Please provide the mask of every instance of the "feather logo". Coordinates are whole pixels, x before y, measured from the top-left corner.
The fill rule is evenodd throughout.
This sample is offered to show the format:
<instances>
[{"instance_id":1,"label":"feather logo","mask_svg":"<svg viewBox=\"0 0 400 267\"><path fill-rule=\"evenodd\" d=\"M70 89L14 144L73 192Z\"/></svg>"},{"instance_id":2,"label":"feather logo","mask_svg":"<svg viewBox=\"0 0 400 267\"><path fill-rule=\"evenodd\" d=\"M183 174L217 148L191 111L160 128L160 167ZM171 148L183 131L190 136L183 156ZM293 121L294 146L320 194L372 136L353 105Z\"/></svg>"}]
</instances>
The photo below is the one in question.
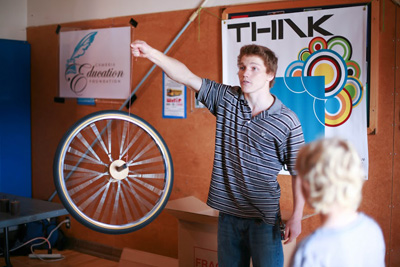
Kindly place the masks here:
<instances>
[{"instance_id":1,"label":"feather logo","mask_svg":"<svg viewBox=\"0 0 400 267\"><path fill-rule=\"evenodd\" d=\"M72 55L71 55L70 59L67 59L66 68L66 75L71 73L75 74L76 72L75 60L80 57L84 55L86 51L92 43L97 33L98 32L91 32L82 38L75 48Z\"/></svg>"}]
</instances>

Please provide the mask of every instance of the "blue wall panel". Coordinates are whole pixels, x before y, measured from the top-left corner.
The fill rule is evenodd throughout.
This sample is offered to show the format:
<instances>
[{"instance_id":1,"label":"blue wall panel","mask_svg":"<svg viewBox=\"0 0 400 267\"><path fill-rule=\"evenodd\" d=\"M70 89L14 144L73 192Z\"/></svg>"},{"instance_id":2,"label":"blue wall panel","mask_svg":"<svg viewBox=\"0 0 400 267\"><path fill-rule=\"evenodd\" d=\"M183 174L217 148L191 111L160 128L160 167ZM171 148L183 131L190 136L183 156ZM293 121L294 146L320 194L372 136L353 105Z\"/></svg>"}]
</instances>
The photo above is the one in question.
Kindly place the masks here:
<instances>
[{"instance_id":1,"label":"blue wall panel","mask_svg":"<svg viewBox=\"0 0 400 267\"><path fill-rule=\"evenodd\" d=\"M30 44L24 41L20 41L0 39L0 192L18 195L28 197L32 197L31 166L31 148L30 87Z\"/></svg>"}]
</instances>

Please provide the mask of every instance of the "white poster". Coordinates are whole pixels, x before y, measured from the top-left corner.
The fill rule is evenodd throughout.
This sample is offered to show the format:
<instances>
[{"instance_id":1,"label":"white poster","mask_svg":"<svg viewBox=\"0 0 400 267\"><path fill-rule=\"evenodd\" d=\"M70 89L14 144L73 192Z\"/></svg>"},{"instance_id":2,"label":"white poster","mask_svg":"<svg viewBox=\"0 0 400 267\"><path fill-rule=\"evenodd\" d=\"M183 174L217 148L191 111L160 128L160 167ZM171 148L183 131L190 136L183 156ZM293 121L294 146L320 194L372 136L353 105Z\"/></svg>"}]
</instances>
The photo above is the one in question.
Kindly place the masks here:
<instances>
[{"instance_id":1,"label":"white poster","mask_svg":"<svg viewBox=\"0 0 400 267\"><path fill-rule=\"evenodd\" d=\"M367 62L366 58L368 9L367 5L268 15L260 14L247 16L242 14L237 18L231 18L222 22L223 82L232 85L240 85L237 76L237 57L242 46L253 43L265 46L274 51L278 58L278 67L276 82L270 93L275 95L287 106L297 114L302 124L306 143L324 136L329 137L336 136L349 140L356 148L361 156L366 174L368 174L367 113Z\"/></svg>"},{"instance_id":2,"label":"white poster","mask_svg":"<svg viewBox=\"0 0 400 267\"><path fill-rule=\"evenodd\" d=\"M130 68L131 56L130 52L131 34L130 27L118 27L112 28L89 30L60 32L59 85L59 91L60 97L71 98L93 98L116 99L127 99L130 94Z\"/></svg>"},{"instance_id":3,"label":"white poster","mask_svg":"<svg viewBox=\"0 0 400 267\"><path fill-rule=\"evenodd\" d=\"M186 87L182 84L178 83L171 79L163 72L163 118L186 118Z\"/></svg>"}]
</instances>

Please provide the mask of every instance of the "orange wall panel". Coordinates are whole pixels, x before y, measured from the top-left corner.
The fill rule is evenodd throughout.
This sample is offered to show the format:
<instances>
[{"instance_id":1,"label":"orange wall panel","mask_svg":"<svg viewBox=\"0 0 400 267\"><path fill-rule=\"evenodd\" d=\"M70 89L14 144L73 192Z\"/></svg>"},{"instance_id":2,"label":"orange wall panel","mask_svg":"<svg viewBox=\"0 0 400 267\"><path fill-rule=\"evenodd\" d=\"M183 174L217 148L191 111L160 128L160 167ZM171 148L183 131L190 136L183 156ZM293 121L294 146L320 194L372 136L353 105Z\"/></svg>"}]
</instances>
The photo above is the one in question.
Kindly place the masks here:
<instances>
[{"instance_id":1,"label":"orange wall panel","mask_svg":"<svg viewBox=\"0 0 400 267\"><path fill-rule=\"evenodd\" d=\"M377 122L378 132L368 137L370 161L369 180L365 182L363 201L360 209L375 218L382 227L388 249L393 249L393 253L386 258L392 258L397 265L400 261L400 237L398 233L400 218L400 201L398 194L400 185L399 160L400 125L399 114L399 72L397 67L395 79L395 63L399 67L399 58L395 59L396 13L398 26L399 8L390 1L385 1L386 8L380 10L379 25L379 50L372 53L378 53L379 65L374 68L379 74L377 93L378 113ZM107 109L119 109L123 102L99 102L94 106L77 105L76 100L66 99L65 103L55 103L54 99L58 94L58 36L55 32L57 25L27 28L27 40L31 44L32 66L31 92L32 96L32 174L33 197L47 200L55 190L53 183L52 168L53 159L57 145L64 133L78 120L84 116L95 111ZM207 196L213 162L215 119L209 112L203 109L195 109L190 101L193 96L188 91L187 119L162 119L162 71L157 67L137 92L137 99L129 111L143 118L159 131L170 150L174 164L174 185L170 200L192 195L205 202ZM196 20L190 25L168 54L182 61L197 75L218 81L222 81L221 20L216 16L221 16L223 8L215 7L202 12L200 22ZM94 232L74 221L71 229L65 231L68 236L95 242L119 248L127 247L177 258L177 219L163 211L158 218L147 226L133 233L121 235L107 235ZM163 52L187 21L193 11L178 11L161 13L140 15L133 17L139 24L134 31L134 39L143 39ZM75 28L97 28L129 25L130 16L109 19L71 23L61 25L62 29ZM133 61L132 86L134 88L153 64L144 58ZM291 185L289 177L279 177L284 205L291 206ZM319 218L316 216L303 222L304 231L299 240L319 226ZM276 2L270 5L299 5L310 6L323 1L296 1ZM338 0L334 3L349 3L361 1L350 1ZM400 54L399 45L397 41L397 55ZM397 90L394 98L394 88L395 80ZM306 211L311 214L311 209L307 206ZM372 0L382 5L383 1ZM383 28L381 17L385 20ZM333 1L324 1L329 5ZM393 126L394 119L397 124Z\"/></svg>"}]
</instances>

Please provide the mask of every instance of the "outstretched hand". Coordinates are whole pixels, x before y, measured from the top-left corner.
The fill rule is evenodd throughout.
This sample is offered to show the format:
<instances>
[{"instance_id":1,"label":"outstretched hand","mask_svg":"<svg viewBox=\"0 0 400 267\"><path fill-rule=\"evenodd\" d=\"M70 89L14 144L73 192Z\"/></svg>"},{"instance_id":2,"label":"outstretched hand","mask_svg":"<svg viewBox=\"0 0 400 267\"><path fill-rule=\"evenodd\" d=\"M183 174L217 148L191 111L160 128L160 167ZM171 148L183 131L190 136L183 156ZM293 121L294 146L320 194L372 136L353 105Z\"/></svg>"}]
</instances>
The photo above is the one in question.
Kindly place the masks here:
<instances>
[{"instance_id":1,"label":"outstretched hand","mask_svg":"<svg viewBox=\"0 0 400 267\"><path fill-rule=\"evenodd\" d=\"M152 47L145 42L140 40L137 40L131 43L131 52L134 57L138 57L147 58L160 68L173 80L177 82L185 85L198 92L202 84L202 79L196 75L191 72L183 63L173 58L166 55L160 51Z\"/></svg>"},{"instance_id":2,"label":"outstretched hand","mask_svg":"<svg viewBox=\"0 0 400 267\"><path fill-rule=\"evenodd\" d=\"M133 56L147 58L151 49L151 48L146 42L139 40L137 40L132 43L131 44L131 49Z\"/></svg>"}]
</instances>

